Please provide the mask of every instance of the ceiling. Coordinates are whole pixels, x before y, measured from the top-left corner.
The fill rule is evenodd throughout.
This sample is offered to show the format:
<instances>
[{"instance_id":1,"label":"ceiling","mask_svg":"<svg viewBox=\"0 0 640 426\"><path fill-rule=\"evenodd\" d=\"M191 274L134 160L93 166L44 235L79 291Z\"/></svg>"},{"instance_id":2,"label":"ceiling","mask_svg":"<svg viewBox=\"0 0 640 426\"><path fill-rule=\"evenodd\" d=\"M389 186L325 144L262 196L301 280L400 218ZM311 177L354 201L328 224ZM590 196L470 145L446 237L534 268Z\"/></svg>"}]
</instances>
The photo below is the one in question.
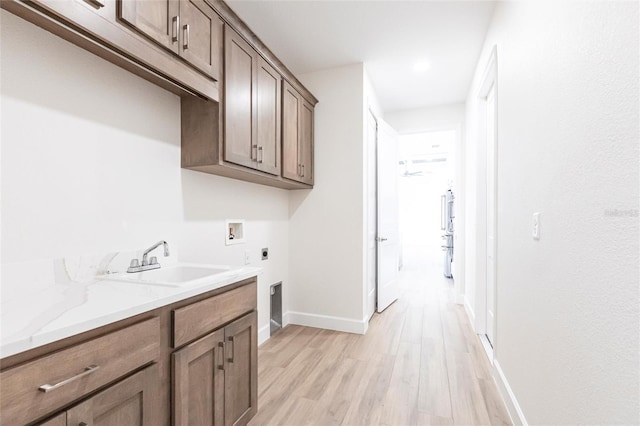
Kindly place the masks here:
<instances>
[{"instance_id":1,"label":"ceiling","mask_svg":"<svg viewBox=\"0 0 640 426\"><path fill-rule=\"evenodd\" d=\"M364 63L384 112L454 103L464 101L485 36L494 6L494 2L477 0L473 1L444 0L440 1L352 1L308 0L283 1L279 0L226 0L228 4L295 75L355 63ZM427 61L430 65L428 71L420 72L413 70L417 62Z\"/></svg>"}]
</instances>

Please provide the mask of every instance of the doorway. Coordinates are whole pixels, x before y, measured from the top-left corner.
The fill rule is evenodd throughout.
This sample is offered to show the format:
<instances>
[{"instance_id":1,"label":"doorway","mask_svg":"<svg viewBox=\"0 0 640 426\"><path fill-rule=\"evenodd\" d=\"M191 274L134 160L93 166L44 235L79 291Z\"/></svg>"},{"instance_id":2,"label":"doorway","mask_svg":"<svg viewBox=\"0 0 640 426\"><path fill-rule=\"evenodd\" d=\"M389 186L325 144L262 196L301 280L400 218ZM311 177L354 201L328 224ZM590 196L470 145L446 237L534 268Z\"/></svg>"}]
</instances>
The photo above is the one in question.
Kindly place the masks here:
<instances>
[{"instance_id":1,"label":"doorway","mask_svg":"<svg viewBox=\"0 0 640 426\"><path fill-rule=\"evenodd\" d=\"M453 232L447 236L446 213L450 206L445 203L444 209L441 203L442 197L447 197L447 191L453 187L455 174L454 160L452 155L458 136L458 129L446 129L399 136L399 196L400 228L402 244L402 265L427 264L428 269L435 270L444 278L451 275L451 268L446 268L448 244L453 246ZM455 263L455 254L452 259ZM456 251L454 246L451 250Z\"/></svg>"}]
</instances>

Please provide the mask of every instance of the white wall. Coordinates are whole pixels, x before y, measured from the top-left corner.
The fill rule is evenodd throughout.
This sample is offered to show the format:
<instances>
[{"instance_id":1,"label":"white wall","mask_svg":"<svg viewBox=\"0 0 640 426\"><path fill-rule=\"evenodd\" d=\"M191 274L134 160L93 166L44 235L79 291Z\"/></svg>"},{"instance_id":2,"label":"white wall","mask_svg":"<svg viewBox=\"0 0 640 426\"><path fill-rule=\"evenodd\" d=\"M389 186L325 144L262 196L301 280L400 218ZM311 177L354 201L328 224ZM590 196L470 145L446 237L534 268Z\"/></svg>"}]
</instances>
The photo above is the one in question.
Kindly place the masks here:
<instances>
[{"instance_id":1,"label":"white wall","mask_svg":"<svg viewBox=\"0 0 640 426\"><path fill-rule=\"evenodd\" d=\"M469 93L467 109L469 184L483 176L482 147L476 147L478 114L476 99L482 74L493 46L497 44L498 86L497 366L501 369L528 424L636 424L640 422L639 366L639 165L639 51L638 2L499 2ZM533 212L541 212L541 239L535 242L531 237ZM479 200L468 199L469 223L481 217ZM483 280L479 276L467 281L472 284L466 296L475 304L474 284ZM470 237L468 248L471 257L481 250ZM469 186L469 195L473 195L475 187Z\"/></svg>"},{"instance_id":2,"label":"white wall","mask_svg":"<svg viewBox=\"0 0 640 426\"><path fill-rule=\"evenodd\" d=\"M268 336L269 312L269 285L281 280L288 285L288 234L289 199L287 191L180 169L180 101L178 97L139 78L2 10L2 81L1 94L2 116L2 256L3 272L20 262L31 262L64 257L142 249L165 238L181 260L243 266L245 249L251 250L252 265L264 267L264 272L259 278L259 326L262 340ZM226 218L247 219L247 244L227 247L223 244ZM8 282L3 278L3 295L14 286L34 285L30 282ZM269 261L259 261L261 247L269 247Z\"/></svg>"},{"instance_id":3,"label":"white wall","mask_svg":"<svg viewBox=\"0 0 640 426\"><path fill-rule=\"evenodd\" d=\"M467 219L465 215L466 207L466 177L467 166L465 160L465 151L463 147L463 141L465 137L465 104L458 103L425 108L391 111L386 113L385 117L388 122L400 134L408 135L409 134L447 130L456 130L455 144L448 160L454 165L453 191L455 198L455 205L454 260L453 267L454 285L457 303L463 303L467 278L466 269L466 239Z\"/></svg>"},{"instance_id":4,"label":"white wall","mask_svg":"<svg viewBox=\"0 0 640 426\"><path fill-rule=\"evenodd\" d=\"M364 178L363 89L363 64L355 64L347 66L299 75L299 79L320 100L315 110L315 184L313 190L292 191L290 197L290 222L289 226L290 256L290 279L293 284L289 289L290 322L362 333L366 328L363 318L363 290L365 286L364 263L364 207L363 186Z\"/></svg>"},{"instance_id":5,"label":"white wall","mask_svg":"<svg viewBox=\"0 0 640 426\"><path fill-rule=\"evenodd\" d=\"M407 134L451 129L461 127L464 120L465 108L464 103L456 103L424 108L390 111L386 112L385 117L388 123L401 134Z\"/></svg>"}]
</instances>

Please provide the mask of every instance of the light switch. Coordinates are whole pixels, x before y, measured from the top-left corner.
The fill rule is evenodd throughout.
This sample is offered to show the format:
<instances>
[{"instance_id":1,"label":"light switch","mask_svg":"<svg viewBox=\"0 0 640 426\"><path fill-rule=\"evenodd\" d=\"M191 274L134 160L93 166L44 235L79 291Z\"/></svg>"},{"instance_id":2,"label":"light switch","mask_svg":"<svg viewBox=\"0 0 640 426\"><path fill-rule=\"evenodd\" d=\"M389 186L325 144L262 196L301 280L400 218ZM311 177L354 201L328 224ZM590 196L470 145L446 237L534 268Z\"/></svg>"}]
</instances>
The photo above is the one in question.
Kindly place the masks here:
<instances>
[{"instance_id":1,"label":"light switch","mask_svg":"<svg viewBox=\"0 0 640 426\"><path fill-rule=\"evenodd\" d=\"M540 238L540 214L539 212L535 212L534 214L533 212L533 221L532 236L534 240L539 240Z\"/></svg>"},{"instance_id":2,"label":"light switch","mask_svg":"<svg viewBox=\"0 0 640 426\"><path fill-rule=\"evenodd\" d=\"M245 265L247 265L251 263L251 259L250 252L249 250L245 250Z\"/></svg>"}]
</instances>

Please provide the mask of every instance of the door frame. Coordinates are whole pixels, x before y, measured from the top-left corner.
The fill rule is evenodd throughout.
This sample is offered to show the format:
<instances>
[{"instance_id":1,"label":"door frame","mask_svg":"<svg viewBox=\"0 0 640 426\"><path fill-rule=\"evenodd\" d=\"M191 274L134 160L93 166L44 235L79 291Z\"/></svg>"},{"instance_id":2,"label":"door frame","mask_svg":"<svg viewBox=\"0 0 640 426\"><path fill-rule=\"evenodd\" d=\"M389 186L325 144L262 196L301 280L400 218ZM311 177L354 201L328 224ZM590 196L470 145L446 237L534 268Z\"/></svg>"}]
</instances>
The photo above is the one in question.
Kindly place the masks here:
<instances>
[{"instance_id":1,"label":"door frame","mask_svg":"<svg viewBox=\"0 0 640 426\"><path fill-rule=\"evenodd\" d=\"M476 214L485 220L477 220L477 247L476 268L475 331L479 335L491 364L496 356L498 348L497 320L499 312L498 301L498 283L497 266L499 261L498 232L497 226L498 220L498 127L498 90L497 67L497 46L494 45L486 65L476 99L478 110L478 125L477 156L476 161L479 166L477 172L477 180L480 187L477 192L479 210ZM493 216L494 241L494 275L495 284L493 295L494 320L493 325L493 340L490 344L486 336L487 332L487 312L488 308L487 289L487 237L488 221L490 216ZM494 193L493 205L487 205L487 193L488 189L487 174L487 148L489 143L493 143L494 161L493 176L494 185L493 189ZM494 136L493 141L487 141L487 97L492 89L494 90ZM493 210L493 215L487 215L489 209Z\"/></svg>"}]
</instances>

